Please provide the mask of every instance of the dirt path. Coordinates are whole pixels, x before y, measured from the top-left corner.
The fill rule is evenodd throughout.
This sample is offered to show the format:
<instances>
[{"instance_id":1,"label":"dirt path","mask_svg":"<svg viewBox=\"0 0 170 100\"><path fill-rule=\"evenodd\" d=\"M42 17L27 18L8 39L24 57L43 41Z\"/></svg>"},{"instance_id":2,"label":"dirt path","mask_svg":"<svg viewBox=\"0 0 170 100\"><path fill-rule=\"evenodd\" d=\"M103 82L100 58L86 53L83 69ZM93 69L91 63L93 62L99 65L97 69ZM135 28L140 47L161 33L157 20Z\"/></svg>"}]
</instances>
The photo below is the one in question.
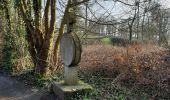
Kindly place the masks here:
<instances>
[{"instance_id":1,"label":"dirt path","mask_svg":"<svg viewBox=\"0 0 170 100\"><path fill-rule=\"evenodd\" d=\"M0 79L0 100L50 100L54 100L54 96L50 96L51 97L49 98L48 96L49 96L46 91L41 91L37 89L29 88L25 87L24 84L21 83L15 80L10 78L11 77L3 76L1 74ZM46 97L42 97L43 94L43 96L46 95ZM48 97L48 98L48 99L45 98L47 98Z\"/></svg>"}]
</instances>

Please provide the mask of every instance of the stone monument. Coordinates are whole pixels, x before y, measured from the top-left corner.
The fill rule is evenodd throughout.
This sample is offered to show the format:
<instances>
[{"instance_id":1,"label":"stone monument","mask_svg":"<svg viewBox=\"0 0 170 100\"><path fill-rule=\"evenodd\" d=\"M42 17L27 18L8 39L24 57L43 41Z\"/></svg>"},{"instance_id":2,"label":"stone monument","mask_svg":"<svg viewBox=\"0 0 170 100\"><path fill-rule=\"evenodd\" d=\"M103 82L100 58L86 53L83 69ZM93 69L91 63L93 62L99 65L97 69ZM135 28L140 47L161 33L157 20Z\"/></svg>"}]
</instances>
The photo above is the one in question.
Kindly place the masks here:
<instances>
[{"instance_id":1,"label":"stone monument","mask_svg":"<svg viewBox=\"0 0 170 100\"><path fill-rule=\"evenodd\" d=\"M80 62L82 49L79 37L75 34L73 30L73 26L75 22L74 17L71 16L71 14L69 14L67 22L67 32L63 34L63 35L60 41L60 50L61 58L64 64L64 80L60 82L56 82L52 84L52 91L57 95L58 95L61 100L70 100L72 96L73 98L75 94L83 94L86 90L86 92L92 89L93 88L89 85L79 80L78 79L78 68L77 66L79 62Z\"/></svg>"},{"instance_id":2,"label":"stone monument","mask_svg":"<svg viewBox=\"0 0 170 100\"><path fill-rule=\"evenodd\" d=\"M80 41L77 35L71 32L67 32L69 33L64 33L63 37L61 38L60 47L62 61L64 62L64 78L65 84L69 85L73 85L77 84L78 77L77 76L77 65L80 61L81 55L82 50L81 49Z\"/></svg>"}]
</instances>

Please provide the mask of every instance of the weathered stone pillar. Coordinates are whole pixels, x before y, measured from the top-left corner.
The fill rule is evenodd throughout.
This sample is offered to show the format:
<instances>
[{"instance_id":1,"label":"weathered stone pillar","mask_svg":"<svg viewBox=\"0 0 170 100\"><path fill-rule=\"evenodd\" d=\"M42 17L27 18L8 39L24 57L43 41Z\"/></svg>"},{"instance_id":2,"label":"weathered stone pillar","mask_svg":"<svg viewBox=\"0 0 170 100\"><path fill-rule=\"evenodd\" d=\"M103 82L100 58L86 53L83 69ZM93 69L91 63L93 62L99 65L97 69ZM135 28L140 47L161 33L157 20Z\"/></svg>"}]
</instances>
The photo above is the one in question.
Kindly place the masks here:
<instances>
[{"instance_id":1,"label":"weathered stone pillar","mask_svg":"<svg viewBox=\"0 0 170 100\"><path fill-rule=\"evenodd\" d=\"M78 82L78 71L77 67L71 67L65 66L64 71L64 81L66 85L76 85Z\"/></svg>"},{"instance_id":2,"label":"weathered stone pillar","mask_svg":"<svg viewBox=\"0 0 170 100\"><path fill-rule=\"evenodd\" d=\"M52 89L55 94L59 96L61 100L70 100L71 97L77 94L79 94L83 93L92 89L93 88L89 85L79 80L78 79L78 63L80 62L82 49L81 44L79 37L75 34L73 30L73 26L75 22L75 17L70 15L74 15L72 14L68 14L68 19L66 25L67 23L67 33L64 33L60 41L60 50L61 58L64 64L64 81L59 82L55 83L52 84Z\"/></svg>"}]
</instances>

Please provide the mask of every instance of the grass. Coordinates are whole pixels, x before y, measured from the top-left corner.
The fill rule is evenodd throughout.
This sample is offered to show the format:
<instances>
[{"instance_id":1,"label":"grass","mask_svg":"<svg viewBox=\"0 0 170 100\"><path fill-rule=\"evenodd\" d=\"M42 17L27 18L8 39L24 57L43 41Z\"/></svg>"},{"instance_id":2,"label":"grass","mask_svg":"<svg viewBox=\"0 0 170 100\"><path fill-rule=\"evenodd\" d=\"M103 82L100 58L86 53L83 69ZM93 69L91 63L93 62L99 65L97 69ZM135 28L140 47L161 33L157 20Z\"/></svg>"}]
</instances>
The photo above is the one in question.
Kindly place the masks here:
<instances>
[{"instance_id":1,"label":"grass","mask_svg":"<svg viewBox=\"0 0 170 100\"><path fill-rule=\"evenodd\" d=\"M110 38L106 37L101 39L102 43L104 43L106 45L112 45L112 42Z\"/></svg>"},{"instance_id":2,"label":"grass","mask_svg":"<svg viewBox=\"0 0 170 100\"><path fill-rule=\"evenodd\" d=\"M111 37L107 36L91 35L87 35L87 37L84 37L85 42L84 40L84 42L87 44L100 44L98 43L108 45L113 45L112 40L111 42Z\"/></svg>"},{"instance_id":3,"label":"grass","mask_svg":"<svg viewBox=\"0 0 170 100\"><path fill-rule=\"evenodd\" d=\"M120 46L124 46L124 47L130 44L137 43L137 41L133 40L131 42L127 39L125 39L117 37L111 36L107 36L93 35L88 35L85 37L84 38L85 41L83 42L88 42L88 41L90 42L85 44L102 44L107 45ZM96 43L97 40L98 43Z\"/></svg>"}]
</instances>

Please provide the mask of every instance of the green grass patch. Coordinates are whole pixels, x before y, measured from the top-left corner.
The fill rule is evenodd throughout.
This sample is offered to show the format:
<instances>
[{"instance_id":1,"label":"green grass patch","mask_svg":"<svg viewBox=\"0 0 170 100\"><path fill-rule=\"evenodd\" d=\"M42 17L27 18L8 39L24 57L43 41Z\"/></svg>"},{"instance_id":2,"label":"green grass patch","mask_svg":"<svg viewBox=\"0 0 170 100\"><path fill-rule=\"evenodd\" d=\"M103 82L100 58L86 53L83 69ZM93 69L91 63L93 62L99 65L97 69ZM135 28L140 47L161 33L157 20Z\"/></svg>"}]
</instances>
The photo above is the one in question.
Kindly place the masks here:
<instances>
[{"instance_id":1,"label":"green grass patch","mask_svg":"<svg viewBox=\"0 0 170 100\"><path fill-rule=\"evenodd\" d=\"M106 37L101 39L102 43L104 43L106 45L112 45L112 43L111 38Z\"/></svg>"}]
</instances>

